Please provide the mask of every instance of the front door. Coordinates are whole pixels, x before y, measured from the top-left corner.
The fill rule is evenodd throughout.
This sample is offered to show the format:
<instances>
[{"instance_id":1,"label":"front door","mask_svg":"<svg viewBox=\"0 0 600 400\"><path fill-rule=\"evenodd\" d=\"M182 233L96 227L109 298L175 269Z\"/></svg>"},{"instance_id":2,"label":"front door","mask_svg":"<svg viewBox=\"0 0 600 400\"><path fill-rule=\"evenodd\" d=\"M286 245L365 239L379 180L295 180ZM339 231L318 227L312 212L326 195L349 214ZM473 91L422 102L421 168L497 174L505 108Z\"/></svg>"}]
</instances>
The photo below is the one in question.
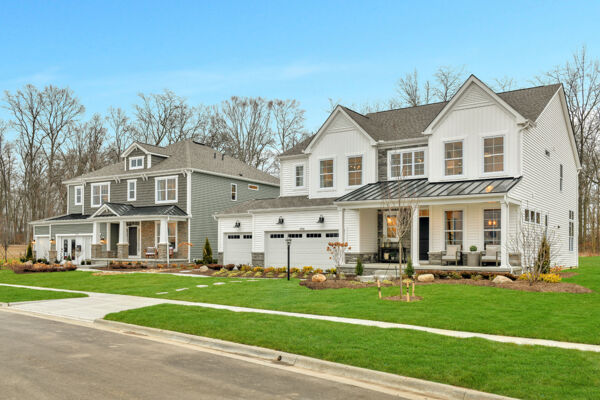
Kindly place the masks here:
<instances>
[{"instance_id":1,"label":"front door","mask_svg":"<svg viewBox=\"0 0 600 400\"><path fill-rule=\"evenodd\" d=\"M429 217L419 217L419 258L421 260L428 260L429 242Z\"/></svg>"},{"instance_id":2,"label":"front door","mask_svg":"<svg viewBox=\"0 0 600 400\"><path fill-rule=\"evenodd\" d=\"M138 227L136 226L130 226L128 227L129 249L129 256L137 256L138 254Z\"/></svg>"}]
</instances>

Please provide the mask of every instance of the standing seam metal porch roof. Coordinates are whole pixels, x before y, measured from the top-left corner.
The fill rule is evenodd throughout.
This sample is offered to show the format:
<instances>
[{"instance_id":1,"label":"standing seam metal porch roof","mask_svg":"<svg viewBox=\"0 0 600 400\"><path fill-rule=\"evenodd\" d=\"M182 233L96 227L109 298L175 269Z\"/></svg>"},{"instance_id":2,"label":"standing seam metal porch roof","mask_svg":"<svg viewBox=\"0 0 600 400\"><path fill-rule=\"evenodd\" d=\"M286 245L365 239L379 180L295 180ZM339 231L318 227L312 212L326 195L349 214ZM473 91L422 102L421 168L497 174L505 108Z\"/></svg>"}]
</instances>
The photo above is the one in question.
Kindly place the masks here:
<instances>
[{"instance_id":1,"label":"standing seam metal porch roof","mask_svg":"<svg viewBox=\"0 0 600 400\"><path fill-rule=\"evenodd\" d=\"M490 194L488 195L507 193L521 180L521 176L517 178L499 178L463 181L443 182L430 182L426 179L417 179L390 181L381 181L374 183L368 184L335 200L335 202L376 201L391 199L396 199L400 197L415 198L420 198L454 196L483 195Z\"/></svg>"},{"instance_id":2,"label":"standing seam metal porch roof","mask_svg":"<svg viewBox=\"0 0 600 400\"><path fill-rule=\"evenodd\" d=\"M188 216L182 209L175 205L144 206L138 207L128 204L108 202L104 204L118 216L130 217L128 216ZM93 218L112 217L115 215L98 215Z\"/></svg>"}]
</instances>

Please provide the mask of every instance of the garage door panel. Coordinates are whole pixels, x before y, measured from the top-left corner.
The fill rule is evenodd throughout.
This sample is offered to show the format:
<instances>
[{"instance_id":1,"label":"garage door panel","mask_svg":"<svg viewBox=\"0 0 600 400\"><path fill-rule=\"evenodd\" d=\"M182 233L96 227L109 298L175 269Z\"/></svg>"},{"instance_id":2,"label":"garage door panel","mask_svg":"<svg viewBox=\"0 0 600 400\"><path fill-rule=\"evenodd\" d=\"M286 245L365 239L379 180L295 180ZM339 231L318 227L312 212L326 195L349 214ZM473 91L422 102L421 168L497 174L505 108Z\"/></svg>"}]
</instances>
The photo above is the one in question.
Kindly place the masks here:
<instances>
[{"instance_id":1,"label":"garage door panel","mask_svg":"<svg viewBox=\"0 0 600 400\"><path fill-rule=\"evenodd\" d=\"M252 249L252 234L248 233L230 233L228 234L224 234L224 250L223 258L224 264L251 264L252 258L251 247Z\"/></svg>"},{"instance_id":2,"label":"garage door panel","mask_svg":"<svg viewBox=\"0 0 600 400\"><path fill-rule=\"evenodd\" d=\"M306 231L304 232L278 232L266 233L265 238L265 252L266 266L274 266L276 267L287 266L287 247L285 239L288 238L292 239L290 250L290 263L292 267L312 266L316 268L330 268L334 266L333 261L329 259L329 255L326 250L328 242L339 240L337 231Z\"/></svg>"}]
</instances>

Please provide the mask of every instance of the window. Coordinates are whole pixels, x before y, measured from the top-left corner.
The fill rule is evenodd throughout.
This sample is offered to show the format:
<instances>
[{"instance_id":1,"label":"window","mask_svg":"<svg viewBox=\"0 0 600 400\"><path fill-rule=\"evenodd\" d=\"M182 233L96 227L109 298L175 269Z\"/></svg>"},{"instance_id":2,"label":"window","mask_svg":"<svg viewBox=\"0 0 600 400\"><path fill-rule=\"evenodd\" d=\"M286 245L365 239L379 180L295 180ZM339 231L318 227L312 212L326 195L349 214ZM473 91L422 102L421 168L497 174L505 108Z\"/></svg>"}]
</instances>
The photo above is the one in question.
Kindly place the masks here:
<instances>
[{"instance_id":1,"label":"window","mask_svg":"<svg viewBox=\"0 0 600 400\"><path fill-rule=\"evenodd\" d=\"M300 233L290 233L292 234L288 234L288 238L302 238L303 235Z\"/></svg>"},{"instance_id":2,"label":"window","mask_svg":"<svg viewBox=\"0 0 600 400\"><path fill-rule=\"evenodd\" d=\"M455 142L449 142L445 143L445 176L459 175L463 174L463 141L457 141Z\"/></svg>"},{"instance_id":3,"label":"window","mask_svg":"<svg viewBox=\"0 0 600 400\"><path fill-rule=\"evenodd\" d=\"M394 152L390 154L389 162L390 164L390 170L389 172L390 178L409 177L425 176L425 154L424 150L418 150L416 151Z\"/></svg>"},{"instance_id":4,"label":"window","mask_svg":"<svg viewBox=\"0 0 600 400\"><path fill-rule=\"evenodd\" d=\"M574 220L575 216L575 212L573 211L569 211L569 233L568 231L569 237L569 251L574 251L574 244L575 228L574 230L575 224Z\"/></svg>"},{"instance_id":5,"label":"window","mask_svg":"<svg viewBox=\"0 0 600 400\"><path fill-rule=\"evenodd\" d=\"M334 175L333 171L334 167L334 163L333 159L329 159L325 160L320 160L320 188L332 188L334 183Z\"/></svg>"},{"instance_id":6,"label":"window","mask_svg":"<svg viewBox=\"0 0 600 400\"><path fill-rule=\"evenodd\" d=\"M483 151L484 173L489 173L502 172L504 169L504 136L499 136L497 137L492 137L484 138L483 145Z\"/></svg>"},{"instance_id":7,"label":"window","mask_svg":"<svg viewBox=\"0 0 600 400\"><path fill-rule=\"evenodd\" d=\"M83 187L81 186L76 186L74 189L74 205L82 205L83 201Z\"/></svg>"},{"instance_id":8,"label":"window","mask_svg":"<svg viewBox=\"0 0 600 400\"><path fill-rule=\"evenodd\" d=\"M243 239L252 239L252 234L245 234L244 236L243 234Z\"/></svg>"},{"instance_id":9,"label":"window","mask_svg":"<svg viewBox=\"0 0 600 400\"><path fill-rule=\"evenodd\" d=\"M295 168L295 186L298 187L304 187L304 166L302 165L297 165Z\"/></svg>"},{"instance_id":10,"label":"window","mask_svg":"<svg viewBox=\"0 0 600 400\"><path fill-rule=\"evenodd\" d=\"M535 223L535 211L531 210L530 211L530 222Z\"/></svg>"},{"instance_id":11,"label":"window","mask_svg":"<svg viewBox=\"0 0 600 400\"><path fill-rule=\"evenodd\" d=\"M156 194L155 203L170 203L177 202L178 180L177 176L173 176L171 177L163 177L155 178L155 184Z\"/></svg>"},{"instance_id":12,"label":"window","mask_svg":"<svg viewBox=\"0 0 600 400\"><path fill-rule=\"evenodd\" d=\"M530 210L526 209L524 211L524 218L525 222L529 222L529 211Z\"/></svg>"},{"instance_id":13,"label":"window","mask_svg":"<svg viewBox=\"0 0 600 400\"><path fill-rule=\"evenodd\" d=\"M259 190L259 186L254 184L248 184L248 189L251 190L257 191Z\"/></svg>"},{"instance_id":14,"label":"window","mask_svg":"<svg viewBox=\"0 0 600 400\"><path fill-rule=\"evenodd\" d=\"M331 233L326 233L326 237L329 238L339 237L339 234L337 232L333 232Z\"/></svg>"},{"instance_id":15,"label":"window","mask_svg":"<svg viewBox=\"0 0 600 400\"><path fill-rule=\"evenodd\" d=\"M233 184L232 182L231 187L231 200L233 201L237 201L237 184Z\"/></svg>"},{"instance_id":16,"label":"window","mask_svg":"<svg viewBox=\"0 0 600 400\"><path fill-rule=\"evenodd\" d=\"M563 189L563 166L564 165L560 164L559 175L560 173L560 179L559 186L561 192Z\"/></svg>"},{"instance_id":17,"label":"window","mask_svg":"<svg viewBox=\"0 0 600 400\"><path fill-rule=\"evenodd\" d=\"M271 239L284 238L284 234L270 234L270 237Z\"/></svg>"},{"instance_id":18,"label":"window","mask_svg":"<svg viewBox=\"0 0 600 400\"><path fill-rule=\"evenodd\" d=\"M446 245L462 245L463 241L463 211L445 211L445 223L444 227L445 233L445 241Z\"/></svg>"},{"instance_id":19,"label":"window","mask_svg":"<svg viewBox=\"0 0 600 400\"><path fill-rule=\"evenodd\" d=\"M103 204L110 201L110 182L104 183L93 183L91 186L91 207L98 207Z\"/></svg>"},{"instance_id":20,"label":"window","mask_svg":"<svg viewBox=\"0 0 600 400\"><path fill-rule=\"evenodd\" d=\"M127 183L127 200L130 201L134 201L136 200L136 196L137 182L136 180L128 180Z\"/></svg>"},{"instance_id":21,"label":"window","mask_svg":"<svg viewBox=\"0 0 600 400\"><path fill-rule=\"evenodd\" d=\"M168 236L167 240L170 248L172 248L175 252L177 249L177 222L168 222ZM160 222L155 222L155 230L156 234L155 243L157 246L160 242Z\"/></svg>"},{"instance_id":22,"label":"window","mask_svg":"<svg viewBox=\"0 0 600 400\"><path fill-rule=\"evenodd\" d=\"M501 209L485 209L484 212L484 245L500 245L501 215Z\"/></svg>"},{"instance_id":23,"label":"window","mask_svg":"<svg viewBox=\"0 0 600 400\"><path fill-rule=\"evenodd\" d=\"M308 238L321 238L322 234L320 233L307 233L306 236Z\"/></svg>"},{"instance_id":24,"label":"window","mask_svg":"<svg viewBox=\"0 0 600 400\"><path fill-rule=\"evenodd\" d=\"M362 184L362 156L353 156L348 158L348 186L354 186Z\"/></svg>"},{"instance_id":25,"label":"window","mask_svg":"<svg viewBox=\"0 0 600 400\"><path fill-rule=\"evenodd\" d=\"M130 157L129 160L129 169L131 170L138 169L142 169L143 167L144 156L138 156L136 157Z\"/></svg>"},{"instance_id":26,"label":"window","mask_svg":"<svg viewBox=\"0 0 600 400\"><path fill-rule=\"evenodd\" d=\"M536 212L536 221L534 221L538 224L541 224L541 216L540 212Z\"/></svg>"},{"instance_id":27,"label":"window","mask_svg":"<svg viewBox=\"0 0 600 400\"><path fill-rule=\"evenodd\" d=\"M228 235L228 239L240 239L240 235Z\"/></svg>"},{"instance_id":28,"label":"window","mask_svg":"<svg viewBox=\"0 0 600 400\"><path fill-rule=\"evenodd\" d=\"M397 239L397 215L392 214L389 214L385 215L385 226L386 238L391 239Z\"/></svg>"}]
</instances>

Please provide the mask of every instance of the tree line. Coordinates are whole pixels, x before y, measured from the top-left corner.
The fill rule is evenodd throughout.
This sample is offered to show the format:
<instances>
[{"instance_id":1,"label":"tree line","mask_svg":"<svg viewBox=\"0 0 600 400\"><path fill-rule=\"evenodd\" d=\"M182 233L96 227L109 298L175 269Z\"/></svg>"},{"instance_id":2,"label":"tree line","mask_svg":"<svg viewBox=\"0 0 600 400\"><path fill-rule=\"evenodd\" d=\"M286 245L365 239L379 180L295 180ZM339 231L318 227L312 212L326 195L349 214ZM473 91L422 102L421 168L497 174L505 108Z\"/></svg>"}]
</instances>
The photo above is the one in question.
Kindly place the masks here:
<instances>
[{"instance_id":1,"label":"tree line","mask_svg":"<svg viewBox=\"0 0 600 400\"><path fill-rule=\"evenodd\" d=\"M49 85L43 88L27 85L13 92L5 91L0 104L9 114L8 121L0 121L0 231L2 244L25 242L30 235L27 222L62 213L66 210L66 190L60 182L118 161L124 150L134 141L162 146L186 139L194 139L267 172L278 174L277 155L308 137L309 133L305 126L305 112L297 100L266 99L259 97L232 97L217 104L193 106L184 98L167 89L160 93L141 94L129 113L121 108L110 107L104 114L96 113L86 120L84 106L71 89ZM579 242L581 252L600 252L600 61L587 56L586 48L580 48L567 61L533 78L529 85L560 83L564 86L582 170L579 176ZM440 66L431 77L423 80L416 69L398 78L395 95L386 100L349 106L362 113L450 100L468 76L466 67ZM487 83L497 92L515 89L516 81L508 76ZM329 98L329 112L342 101ZM16 139L8 141L9 132Z\"/></svg>"}]
</instances>

